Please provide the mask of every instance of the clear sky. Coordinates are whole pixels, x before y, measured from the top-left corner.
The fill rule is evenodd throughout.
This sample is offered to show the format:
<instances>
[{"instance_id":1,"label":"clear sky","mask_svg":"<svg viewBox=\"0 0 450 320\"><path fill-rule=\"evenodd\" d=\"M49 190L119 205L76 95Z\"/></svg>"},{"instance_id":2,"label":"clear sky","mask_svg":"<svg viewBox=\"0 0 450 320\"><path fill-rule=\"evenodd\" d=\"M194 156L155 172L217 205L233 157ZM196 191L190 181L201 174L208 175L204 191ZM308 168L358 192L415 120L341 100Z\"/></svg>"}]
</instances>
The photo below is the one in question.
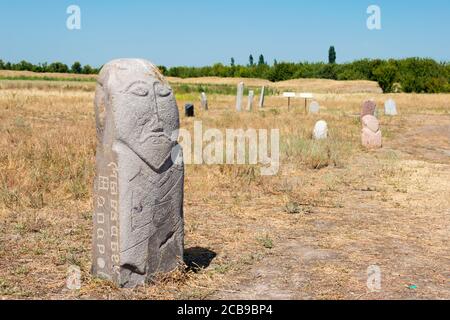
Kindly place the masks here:
<instances>
[{"instance_id":1,"label":"clear sky","mask_svg":"<svg viewBox=\"0 0 450 320\"><path fill-rule=\"evenodd\" d=\"M361 58L398 58L416 56L450 61L450 0L341 0L275 0L124 0L0 0L0 59L15 62L26 60L34 63L60 61L71 65L74 61L99 66L114 58L125 57L140 57L148 59L157 64L169 66L184 65L200 66L220 62L227 64L233 56L238 64L247 64L250 52L256 59L261 52L268 61L327 61L327 54L330 44L336 47L338 62L346 62ZM381 30L368 30L366 23L368 5L377 4L381 9ZM70 30L66 28L67 7L73 4L81 8L81 30Z\"/></svg>"}]
</instances>

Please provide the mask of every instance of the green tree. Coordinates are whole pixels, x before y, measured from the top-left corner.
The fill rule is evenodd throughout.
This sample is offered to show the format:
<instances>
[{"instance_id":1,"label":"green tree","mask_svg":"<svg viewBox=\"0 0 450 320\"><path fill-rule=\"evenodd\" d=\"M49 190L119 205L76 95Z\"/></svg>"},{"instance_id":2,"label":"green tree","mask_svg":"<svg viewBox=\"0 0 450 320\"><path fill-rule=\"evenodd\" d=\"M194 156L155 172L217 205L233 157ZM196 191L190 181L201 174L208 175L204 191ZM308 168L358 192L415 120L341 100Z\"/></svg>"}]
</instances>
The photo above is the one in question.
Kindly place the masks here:
<instances>
[{"instance_id":1,"label":"green tree","mask_svg":"<svg viewBox=\"0 0 450 320\"><path fill-rule=\"evenodd\" d=\"M254 66L254 59L252 53L249 57L249 66L252 66L250 67Z\"/></svg>"},{"instance_id":2,"label":"green tree","mask_svg":"<svg viewBox=\"0 0 450 320\"><path fill-rule=\"evenodd\" d=\"M161 65L157 66L157 67L163 75L166 75L167 73L167 67L163 66L164 65Z\"/></svg>"},{"instance_id":3,"label":"green tree","mask_svg":"<svg viewBox=\"0 0 450 320\"><path fill-rule=\"evenodd\" d=\"M82 73L85 74L94 74L95 72L95 70L89 65L85 65L82 70Z\"/></svg>"},{"instance_id":4,"label":"green tree","mask_svg":"<svg viewBox=\"0 0 450 320\"><path fill-rule=\"evenodd\" d=\"M336 51L334 46L330 46L328 56L329 64L335 64L336 62Z\"/></svg>"},{"instance_id":5,"label":"green tree","mask_svg":"<svg viewBox=\"0 0 450 320\"><path fill-rule=\"evenodd\" d=\"M231 59L231 67L235 67L235 60L233 56Z\"/></svg>"},{"instance_id":6,"label":"green tree","mask_svg":"<svg viewBox=\"0 0 450 320\"><path fill-rule=\"evenodd\" d=\"M388 93L393 91L394 84L397 78L397 74L398 70L397 70L396 66L391 63L384 63L373 70L373 74L375 79L379 84L384 93Z\"/></svg>"},{"instance_id":7,"label":"green tree","mask_svg":"<svg viewBox=\"0 0 450 320\"><path fill-rule=\"evenodd\" d=\"M266 64L266 63L263 55L262 54L259 56L258 65L261 66Z\"/></svg>"},{"instance_id":8,"label":"green tree","mask_svg":"<svg viewBox=\"0 0 450 320\"><path fill-rule=\"evenodd\" d=\"M71 68L71 72L76 74L80 74L82 72L82 68L81 63L77 61L76 63L75 61Z\"/></svg>"},{"instance_id":9,"label":"green tree","mask_svg":"<svg viewBox=\"0 0 450 320\"><path fill-rule=\"evenodd\" d=\"M33 71L34 67L34 65L24 60L23 60L18 63L19 64L14 65L14 70L21 71Z\"/></svg>"},{"instance_id":10,"label":"green tree","mask_svg":"<svg viewBox=\"0 0 450 320\"><path fill-rule=\"evenodd\" d=\"M60 62L55 62L51 64L47 67L47 72L58 73L68 73L69 71L69 70L68 66Z\"/></svg>"}]
</instances>

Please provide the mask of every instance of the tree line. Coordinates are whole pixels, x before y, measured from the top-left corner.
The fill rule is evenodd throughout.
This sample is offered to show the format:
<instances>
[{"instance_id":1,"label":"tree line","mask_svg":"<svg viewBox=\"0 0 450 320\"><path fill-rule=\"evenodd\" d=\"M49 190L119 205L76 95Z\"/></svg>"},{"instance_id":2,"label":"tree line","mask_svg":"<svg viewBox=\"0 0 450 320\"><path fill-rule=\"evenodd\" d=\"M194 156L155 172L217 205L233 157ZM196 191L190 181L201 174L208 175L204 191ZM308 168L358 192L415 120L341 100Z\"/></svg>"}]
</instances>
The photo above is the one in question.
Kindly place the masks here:
<instances>
[{"instance_id":1,"label":"tree line","mask_svg":"<svg viewBox=\"0 0 450 320\"><path fill-rule=\"evenodd\" d=\"M76 62L70 67L63 63L59 62L55 62L50 64L44 63L40 63L36 65L29 62L23 60L18 63L5 62L0 59L0 70L25 71L29 71L43 73L62 73L85 74L98 74L101 68L97 68L86 65L82 66L81 62Z\"/></svg>"},{"instance_id":2,"label":"tree line","mask_svg":"<svg viewBox=\"0 0 450 320\"><path fill-rule=\"evenodd\" d=\"M450 92L450 62L437 62L432 59L418 58L407 58L398 60L364 59L342 64L317 62L318 63L302 62L298 63L274 61L272 65L265 63L251 63L251 59L248 65L237 65L232 62L229 66L218 63L212 66L198 67L184 67L160 68L166 76L186 78L212 76L225 77L260 78L269 80L274 82L288 80L306 78L341 80L369 80L378 82L384 92L396 92L437 93ZM331 52L330 58L335 61L335 53Z\"/></svg>"},{"instance_id":3,"label":"tree line","mask_svg":"<svg viewBox=\"0 0 450 320\"><path fill-rule=\"evenodd\" d=\"M334 47L330 47L328 63L320 62L313 63L307 62L279 62L275 60L272 64L268 63L261 54L255 63L254 57L250 55L248 65L239 65L235 63L235 59L232 57L229 65L218 63L211 66L197 67L190 67L184 66L167 68L163 66L158 66L165 76L185 78L213 76L224 77L259 78L270 80L274 82L294 79L307 78L342 80L369 80L378 82L385 93L394 92L439 93L450 92L450 62L437 62L433 59L421 58L391 59L387 60L377 59L363 59L348 63L336 64L336 53ZM88 65L82 66L79 62L75 62L71 67L59 62L34 65L25 61L14 64L0 60L0 70L24 70L38 72L49 72L83 74L97 74L101 68L95 68Z\"/></svg>"}]
</instances>

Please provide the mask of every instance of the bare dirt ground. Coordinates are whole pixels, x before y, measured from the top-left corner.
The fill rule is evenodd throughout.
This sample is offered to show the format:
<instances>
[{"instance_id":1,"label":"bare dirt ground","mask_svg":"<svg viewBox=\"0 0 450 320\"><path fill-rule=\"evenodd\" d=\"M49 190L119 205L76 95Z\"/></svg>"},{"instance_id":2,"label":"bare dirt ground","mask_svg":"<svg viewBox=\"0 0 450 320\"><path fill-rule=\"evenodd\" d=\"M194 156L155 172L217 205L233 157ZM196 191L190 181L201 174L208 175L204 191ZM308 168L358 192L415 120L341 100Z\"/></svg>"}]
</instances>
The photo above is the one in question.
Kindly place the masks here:
<instances>
[{"instance_id":1,"label":"bare dirt ground","mask_svg":"<svg viewBox=\"0 0 450 320\"><path fill-rule=\"evenodd\" d=\"M210 111L206 112L196 108L196 119L183 117L182 105L193 100L199 106L197 93L177 95L182 127L192 132L195 121L201 120L204 128L280 129L281 168L277 176L261 177L257 166L187 166L185 189L185 265L172 274L156 279L154 284L132 290L122 290L107 282L91 277L92 189L96 141L95 136L92 89L71 85L29 81L25 86L0 82L0 299L343 299L450 299L449 273L450 193L450 95L393 94L401 115L391 118L383 115L382 106L388 95L363 92L347 94L316 94L321 106L321 115L304 115L303 100L293 100L291 111L287 110L286 99L274 96L267 97L265 110L236 114L234 96L209 94ZM384 140L384 149L371 152L361 148L359 112L362 101L374 97L379 107ZM375 265L381 269L382 290L371 294L366 285L368 267ZM323 142L312 142L311 133L315 121L325 119L330 126L330 138ZM78 266L82 273L82 288L74 291L65 288L69 266Z\"/></svg>"}]
</instances>

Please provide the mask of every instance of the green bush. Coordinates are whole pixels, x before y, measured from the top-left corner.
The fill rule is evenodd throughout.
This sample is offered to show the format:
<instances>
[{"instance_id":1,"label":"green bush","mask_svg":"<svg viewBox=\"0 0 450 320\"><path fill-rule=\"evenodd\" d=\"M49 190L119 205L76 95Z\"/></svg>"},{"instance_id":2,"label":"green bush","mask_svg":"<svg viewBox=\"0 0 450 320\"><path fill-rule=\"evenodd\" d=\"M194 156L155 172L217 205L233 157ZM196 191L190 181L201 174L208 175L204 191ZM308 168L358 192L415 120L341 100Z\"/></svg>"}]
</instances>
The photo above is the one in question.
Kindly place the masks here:
<instances>
[{"instance_id":1,"label":"green bush","mask_svg":"<svg viewBox=\"0 0 450 320\"><path fill-rule=\"evenodd\" d=\"M396 83L398 70L397 68L394 64L390 63L385 63L381 65L374 69L373 74L373 75L375 79L379 84L384 93L388 93L393 91L393 88L395 81Z\"/></svg>"}]
</instances>

